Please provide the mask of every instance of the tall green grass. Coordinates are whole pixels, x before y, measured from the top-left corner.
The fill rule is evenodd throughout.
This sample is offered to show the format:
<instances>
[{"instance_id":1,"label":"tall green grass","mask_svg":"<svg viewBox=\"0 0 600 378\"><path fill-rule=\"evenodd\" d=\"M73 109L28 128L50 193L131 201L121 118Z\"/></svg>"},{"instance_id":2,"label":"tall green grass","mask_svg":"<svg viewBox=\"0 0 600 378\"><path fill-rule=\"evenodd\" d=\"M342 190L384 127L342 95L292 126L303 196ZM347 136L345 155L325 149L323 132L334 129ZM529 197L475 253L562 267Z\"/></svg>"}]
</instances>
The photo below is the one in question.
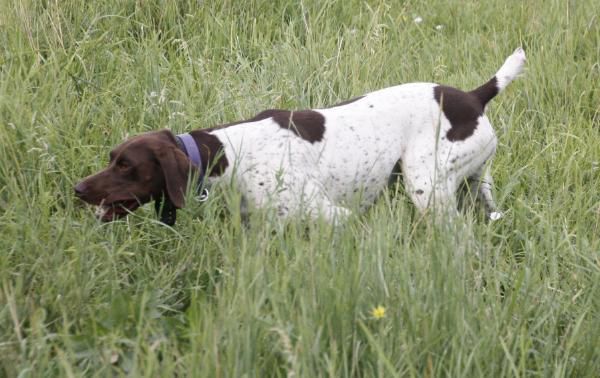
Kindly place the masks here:
<instances>
[{"instance_id":1,"label":"tall green grass","mask_svg":"<svg viewBox=\"0 0 600 378\"><path fill-rule=\"evenodd\" d=\"M598 376L600 372L600 23L596 1L320 1L54 1L0 1L0 376L204 376L208 377L425 376ZM268 107L299 108L322 106L401 82L434 81L469 89L489 78L513 49L522 44L528 55L526 74L493 102L488 112L501 140L493 168L499 205L507 214L502 220L488 224L478 211L469 210L453 224L437 228L417 214L400 187L391 188L371 210L334 229L325 224L294 220L282 225L267 211L255 211L245 226L239 215L239 193L215 190L209 202L181 210L176 228L160 225L149 206L123 221L101 225L72 195L74 182L104 166L111 146L136 133L165 127L180 132L244 118ZM383 305L386 317L373 318L371 309Z\"/></svg>"}]
</instances>

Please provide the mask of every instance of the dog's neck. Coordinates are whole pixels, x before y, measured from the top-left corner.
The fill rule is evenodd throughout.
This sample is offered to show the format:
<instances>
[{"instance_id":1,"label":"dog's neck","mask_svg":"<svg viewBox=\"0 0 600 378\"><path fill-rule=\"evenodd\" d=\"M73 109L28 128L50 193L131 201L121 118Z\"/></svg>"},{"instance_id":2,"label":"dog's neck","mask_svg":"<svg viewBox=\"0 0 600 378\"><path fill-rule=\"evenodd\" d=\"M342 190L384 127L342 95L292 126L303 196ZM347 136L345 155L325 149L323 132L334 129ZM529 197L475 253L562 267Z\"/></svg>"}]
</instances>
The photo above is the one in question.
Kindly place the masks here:
<instances>
[{"instance_id":1,"label":"dog's neck","mask_svg":"<svg viewBox=\"0 0 600 378\"><path fill-rule=\"evenodd\" d=\"M223 145L219 139L214 135L204 130L197 130L186 134L181 134L175 137L175 141L178 147L190 160L199 170L199 177L198 188L202 189L206 176L213 177L222 175L229 164L223 150ZM176 220L176 209L166 194L164 197L155 201L155 209L162 222L168 225L173 225ZM197 193L202 197L203 193Z\"/></svg>"},{"instance_id":2,"label":"dog's neck","mask_svg":"<svg viewBox=\"0 0 600 378\"><path fill-rule=\"evenodd\" d=\"M200 171L201 176L204 172L204 168L202 164L202 160L198 146L198 144L194 138L190 134L186 133L184 134L180 134L175 137L178 146L180 150L186 154L194 166L196 166Z\"/></svg>"},{"instance_id":3,"label":"dog's neck","mask_svg":"<svg viewBox=\"0 0 600 378\"><path fill-rule=\"evenodd\" d=\"M209 132L204 130L196 130L189 133L196 143L199 151L202 172L209 177L213 177L222 175L229 164L224 152L222 143L216 136Z\"/></svg>"}]
</instances>

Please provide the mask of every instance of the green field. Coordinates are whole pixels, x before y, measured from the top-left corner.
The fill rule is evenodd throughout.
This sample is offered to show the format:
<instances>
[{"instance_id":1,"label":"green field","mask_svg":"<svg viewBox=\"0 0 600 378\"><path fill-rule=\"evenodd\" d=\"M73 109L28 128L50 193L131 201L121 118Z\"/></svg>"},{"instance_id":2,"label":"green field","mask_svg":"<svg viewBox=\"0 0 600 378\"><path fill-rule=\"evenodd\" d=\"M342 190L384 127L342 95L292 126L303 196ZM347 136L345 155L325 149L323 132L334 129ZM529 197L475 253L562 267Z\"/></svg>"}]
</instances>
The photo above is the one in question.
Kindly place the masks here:
<instances>
[{"instance_id":1,"label":"green field","mask_svg":"<svg viewBox=\"0 0 600 378\"><path fill-rule=\"evenodd\" d=\"M175 1L1 0L0 13L0 377L66 376L331 377L495 377L499 376L600 377L600 10L599 0L466 1L256 0ZM299 219L282 224L267 210L253 212L247 225L239 217L240 194L226 187L215 190L207 204L194 203L180 212L174 229L158 223L150 204L122 221L103 225L72 195L75 182L106 165L110 148L132 134L164 128L180 132L246 118L266 108L298 109L330 105L373 90L403 82L434 81L470 90L487 80L517 46L523 46L528 56L526 73L494 100L487 111L500 139L493 170L496 198L506 217L490 224L477 208L469 207L454 223L436 226L416 212L400 185L390 188L373 208L338 227ZM383 317L372 316L377 305L386 309Z\"/></svg>"}]
</instances>

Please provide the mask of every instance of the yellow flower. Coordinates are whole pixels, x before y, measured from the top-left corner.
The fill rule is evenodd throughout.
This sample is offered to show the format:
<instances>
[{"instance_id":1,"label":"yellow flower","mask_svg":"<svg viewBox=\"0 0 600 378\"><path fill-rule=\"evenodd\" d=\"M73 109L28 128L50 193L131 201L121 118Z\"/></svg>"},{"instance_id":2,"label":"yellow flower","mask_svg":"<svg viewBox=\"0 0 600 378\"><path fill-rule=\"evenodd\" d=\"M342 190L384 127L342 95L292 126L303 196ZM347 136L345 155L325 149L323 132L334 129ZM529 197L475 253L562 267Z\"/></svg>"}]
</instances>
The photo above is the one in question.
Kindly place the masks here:
<instances>
[{"instance_id":1,"label":"yellow flower","mask_svg":"<svg viewBox=\"0 0 600 378\"><path fill-rule=\"evenodd\" d=\"M377 306L371 310L371 315L376 319L380 319L384 317L385 317L385 308L382 306Z\"/></svg>"}]
</instances>

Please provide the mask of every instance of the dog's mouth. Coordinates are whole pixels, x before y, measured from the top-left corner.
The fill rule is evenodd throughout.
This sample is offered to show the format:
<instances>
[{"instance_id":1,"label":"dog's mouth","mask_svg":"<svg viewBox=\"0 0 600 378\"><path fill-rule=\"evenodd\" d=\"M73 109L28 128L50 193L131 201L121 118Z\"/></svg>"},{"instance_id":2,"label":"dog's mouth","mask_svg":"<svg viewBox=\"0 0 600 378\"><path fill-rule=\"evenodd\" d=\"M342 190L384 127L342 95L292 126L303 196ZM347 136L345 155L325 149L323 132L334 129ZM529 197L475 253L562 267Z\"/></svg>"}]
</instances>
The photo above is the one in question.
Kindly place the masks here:
<instances>
[{"instance_id":1,"label":"dog's mouth","mask_svg":"<svg viewBox=\"0 0 600 378\"><path fill-rule=\"evenodd\" d=\"M134 211L141 205L139 201L134 199L126 200L115 201L108 204L102 203L96 207L96 211L95 213L98 218L104 222L109 222L123 217Z\"/></svg>"}]
</instances>

